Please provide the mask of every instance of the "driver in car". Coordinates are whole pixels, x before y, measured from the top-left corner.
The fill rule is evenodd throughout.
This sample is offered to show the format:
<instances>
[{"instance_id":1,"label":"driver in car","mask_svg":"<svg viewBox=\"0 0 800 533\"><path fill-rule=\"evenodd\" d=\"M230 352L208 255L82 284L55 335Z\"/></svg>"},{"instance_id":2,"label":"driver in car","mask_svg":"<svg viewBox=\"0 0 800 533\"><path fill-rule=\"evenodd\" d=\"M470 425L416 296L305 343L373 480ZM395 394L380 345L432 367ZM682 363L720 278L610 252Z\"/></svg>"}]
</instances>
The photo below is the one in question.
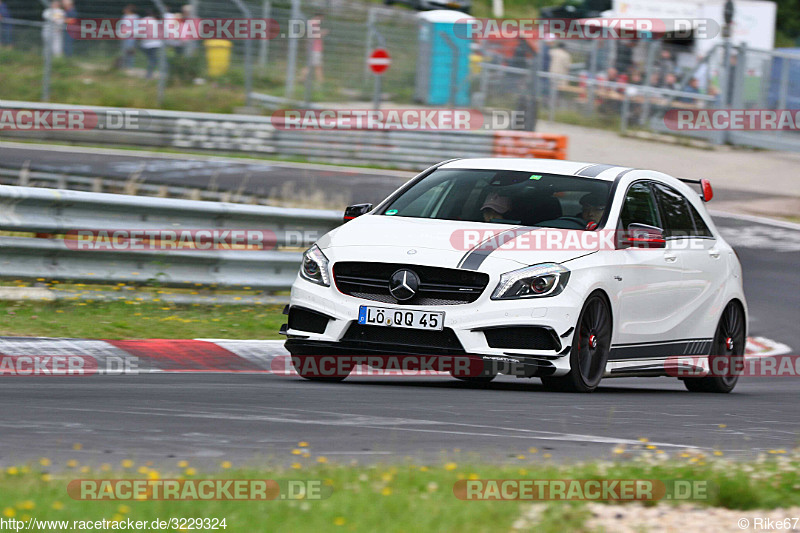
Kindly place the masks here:
<instances>
[{"instance_id":1,"label":"driver in car","mask_svg":"<svg viewBox=\"0 0 800 533\"><path fill-rule=\"evenodd\" d=\"M506 214L511 210L511 200L509 197L500 195L496 193L490 193L487 197L481 209L482 215L483 213L484 222L490 222L496 219L503 219Z\"/></svg>"},{"instance_id":2,"label":"driver in car","mask_svg":"<svg viewBox=\"0 0 800 533\"><path fill-rule=\"evenodd\" d=\"M606 201L601 194L593 193L589 193L580 198L580 204L582 208L580 217L587 222L587 227L589 223L593 223L595 227L600 221L604 213L606 205Z\"/></svg>"}]
</instances>

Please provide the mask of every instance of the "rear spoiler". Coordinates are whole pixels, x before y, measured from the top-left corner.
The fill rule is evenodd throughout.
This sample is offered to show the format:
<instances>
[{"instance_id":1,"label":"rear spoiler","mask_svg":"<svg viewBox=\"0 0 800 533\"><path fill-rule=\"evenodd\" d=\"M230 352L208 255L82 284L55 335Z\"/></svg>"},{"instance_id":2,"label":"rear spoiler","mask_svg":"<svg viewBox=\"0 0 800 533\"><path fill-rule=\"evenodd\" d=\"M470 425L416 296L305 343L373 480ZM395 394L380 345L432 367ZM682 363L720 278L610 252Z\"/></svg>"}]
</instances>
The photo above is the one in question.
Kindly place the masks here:
<instances>
[{"instance_id":1,"label":"rear spoiler","mask_svg":"<svg viewBox=\"0 0 800 533\"><path fill-rule=\"evenodd\" d=\"M693 184L700 185L701 189L700 197L706 202L710 201L713 197L713 191L709 180L705 179L700 179L696 180L692 179L678 178L683 182Z\"/></svg>"}]
</instances>

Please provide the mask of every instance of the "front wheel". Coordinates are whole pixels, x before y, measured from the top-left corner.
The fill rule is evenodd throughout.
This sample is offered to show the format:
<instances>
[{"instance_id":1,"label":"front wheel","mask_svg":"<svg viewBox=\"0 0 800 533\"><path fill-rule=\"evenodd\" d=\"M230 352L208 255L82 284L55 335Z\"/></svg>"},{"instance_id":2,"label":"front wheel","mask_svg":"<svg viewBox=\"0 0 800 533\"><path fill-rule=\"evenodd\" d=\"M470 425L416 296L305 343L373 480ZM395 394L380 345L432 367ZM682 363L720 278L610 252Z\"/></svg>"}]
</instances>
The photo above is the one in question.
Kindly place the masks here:
<instances>
[{"instance_id":1,"label":"front wheel","mask_svg":"<svg viewBox=\"0 0 800 533\"><path fill-rule=\"evenodd\" d=\"M601 294L596 292L589 297L584 305L579 317L570 352L570 371L566 375L558 377L542 377L542 383L548 389L553 390L575 392L592 392L597 388L604 374L610 351L612 331L612 318L609 306L605 298Z\"/></svg>"},{"instance_id":2,"label":"front wheel","mask_svg":"<svg viewBox=\"0 0 800 533\"><path fill-rule=\"evenodd\" d=\"M348 377L353 368L352 364L342 365L331 365L329 361L325 361L323 357L311 355L293 355L291 359L297 373L302 377L310 381L323 382L340 382Z\"/></svg>"},{"instance_id":3,"label":"front wheel","mask_svg":"<svg viewBox=\"0 0 800 533\"><path fill-rule=\"evenodd\" d=\"M743 310L737 302L730 302L725 309L716 330L709 359L710 375L702 378L684 378L684 384L690 392L703 392L726 393L731 392L737 383L744 356L746 340L745 331L745 319Z\"/></svg>"}]
</instances>

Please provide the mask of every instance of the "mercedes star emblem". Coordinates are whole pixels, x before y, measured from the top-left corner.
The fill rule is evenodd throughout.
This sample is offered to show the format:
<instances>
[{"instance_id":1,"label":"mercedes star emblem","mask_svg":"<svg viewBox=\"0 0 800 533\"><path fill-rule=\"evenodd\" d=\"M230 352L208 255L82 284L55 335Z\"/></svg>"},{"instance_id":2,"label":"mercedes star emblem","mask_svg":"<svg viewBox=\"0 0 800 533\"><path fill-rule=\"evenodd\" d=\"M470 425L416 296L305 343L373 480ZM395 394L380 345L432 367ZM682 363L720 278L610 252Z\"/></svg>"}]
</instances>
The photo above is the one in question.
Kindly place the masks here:
<instances>
[{"instance_id":1,"label":"mercedes star emblem","mask_svg":"<svg viewBox=\"0 0 800 533\"><path fill-rule=\"evenodd\" d=\"M399 301L405 301L414 297L418 290L420 282L419 278L413 271L405 269L400 269L391 275L389 282L389 290L392 296Z\"/></svg>"}]
</instances>

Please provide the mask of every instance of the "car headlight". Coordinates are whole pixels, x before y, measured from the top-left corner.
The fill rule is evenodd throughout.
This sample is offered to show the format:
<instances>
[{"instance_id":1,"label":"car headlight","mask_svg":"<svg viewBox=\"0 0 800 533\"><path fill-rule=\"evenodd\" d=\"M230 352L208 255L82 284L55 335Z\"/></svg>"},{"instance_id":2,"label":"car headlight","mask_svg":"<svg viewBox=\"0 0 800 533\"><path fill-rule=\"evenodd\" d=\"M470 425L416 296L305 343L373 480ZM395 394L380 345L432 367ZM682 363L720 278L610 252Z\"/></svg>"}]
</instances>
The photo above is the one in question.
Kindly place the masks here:
<instances>
[{"instance_id":1,"label":"car headlight","mask_svg":"<svg viewBox=\"0 0 800 533\"><path fill-rule=\"evenodd\" d=\"M552 263L544 263L527 267L500 275L500 281L491 297L492 300L500 300L554 296L562 292L568 281L570 274L570 270L558 264Z\"/></svg>"},{"instance_id":2,"label":"car headlight","mask_svg":"<svg viewBox=\"0 0 800 533\"><path fill-rule=\"evenodd\" d=\"M300 271L301 277L309 281L326 287L330 286L330 278L328 268L329 261L316 244L303 253L303 260Z\"/></svg>"}]
</instances>

